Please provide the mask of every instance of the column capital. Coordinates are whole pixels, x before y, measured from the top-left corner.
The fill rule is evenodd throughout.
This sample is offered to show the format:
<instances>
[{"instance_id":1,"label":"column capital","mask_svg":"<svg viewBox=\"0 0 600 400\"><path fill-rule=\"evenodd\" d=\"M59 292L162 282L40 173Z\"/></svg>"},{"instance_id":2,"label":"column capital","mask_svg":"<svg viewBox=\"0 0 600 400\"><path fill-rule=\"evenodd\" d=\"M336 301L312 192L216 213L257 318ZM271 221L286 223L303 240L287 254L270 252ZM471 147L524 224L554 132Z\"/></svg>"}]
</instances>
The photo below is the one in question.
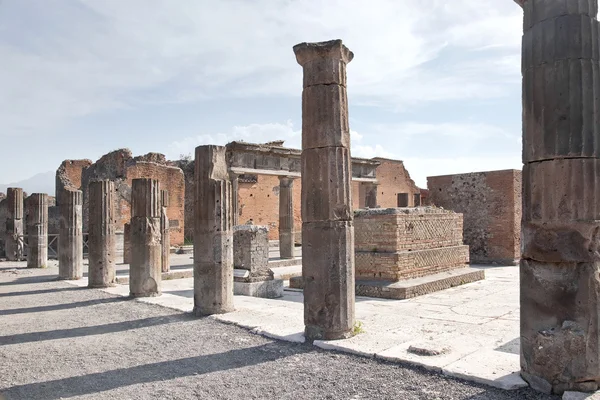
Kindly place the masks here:
<instances>
[{"instance_id":1,"label":"column capital","mask_svg":"<svg viewBox=\"0 0 600 400\"><path fill-rule=\"evenodd\" d=\"M338 59L347 64L352 60L354 56L352 52L343 44L341 39L327 41L310 43L306 42L303 42L296 45L293 48L298 63L303 66L317 59L325 59L327 58Z\"/></svg>"},{"instance_id":2,"label":"column capital","mask_svg":"<svg viewBox=\"0 0 600 400\"><path fill-rule=\"evenodd\" d=\"M304 74L303 81L303 86L305 89L312 86L336 84L345 87L346 85L346 66L353 58L353 54L347 47L343 45L341 39L323 42L309 43L303 42L293 47L297 62L303 67Z\"/></svg>"}]
</instances>

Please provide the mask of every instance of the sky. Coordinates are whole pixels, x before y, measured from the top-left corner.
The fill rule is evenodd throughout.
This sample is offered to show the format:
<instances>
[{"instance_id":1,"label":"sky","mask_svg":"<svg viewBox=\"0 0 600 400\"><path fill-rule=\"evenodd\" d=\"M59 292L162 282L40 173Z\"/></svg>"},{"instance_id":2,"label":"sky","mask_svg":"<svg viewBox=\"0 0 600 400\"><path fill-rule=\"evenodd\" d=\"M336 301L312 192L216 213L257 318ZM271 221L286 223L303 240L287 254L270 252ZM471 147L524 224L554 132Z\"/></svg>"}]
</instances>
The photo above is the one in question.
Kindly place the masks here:
<instances>
[{"instance_id":1,"label":"sky","mask_svg":"<svg viewBox=\"0 0 600 400\"><path fill-rule=\"evenodd\" d=\"M0 139L3 145L0 160L0 183L17 182L42 172L55 171L64 159L97 158L114 149L128 147L136 155L159 151L171 159L190 154L200 144L224 144L235 139L258 143L282 139L287 147L300 147L302 72L291 49L297 43L340 39L356 55L347 68L350 128L352 133L352 156L371 158L378 156L403 160L414 181L425 188L427 176L521 167L521 94L520 51L523 11L511 0L269 0L0 0Z\"/></svg>"}]
</instances>

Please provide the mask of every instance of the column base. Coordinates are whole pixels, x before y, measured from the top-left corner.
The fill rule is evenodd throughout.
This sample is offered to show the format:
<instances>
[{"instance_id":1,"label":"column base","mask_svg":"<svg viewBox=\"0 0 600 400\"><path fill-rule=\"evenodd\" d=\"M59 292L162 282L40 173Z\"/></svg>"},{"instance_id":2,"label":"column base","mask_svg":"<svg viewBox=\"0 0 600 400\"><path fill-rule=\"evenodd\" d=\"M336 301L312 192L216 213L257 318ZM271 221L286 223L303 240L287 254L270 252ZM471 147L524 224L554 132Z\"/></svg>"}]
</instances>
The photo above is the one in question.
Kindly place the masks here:
<instances>
[{"instance_id":1,"label":"column base","mask_svg":"<svg viewBox=\"0 0 600 400\"><path fill-rule=\"evenodd\" d=\"M283 296L284 285L283 284L283 280L279 279L274 279L258 282L234 282L234 295L239 295L263 298L278 298Z\"/></svg>"},{"instance_id":2,"label":"column base","mask_svg":"<svg viewBox=\"0 0 600 400\"><path fill-rule=\"evenodd\" d=\"M311 341L316 340L336 340L347 339L354 336L353 330L335 331L326 331L322 328L317 326L313 326L307 325L305 328L305 332L304 334L306 339Z\"/></svg>"}]
</instances>

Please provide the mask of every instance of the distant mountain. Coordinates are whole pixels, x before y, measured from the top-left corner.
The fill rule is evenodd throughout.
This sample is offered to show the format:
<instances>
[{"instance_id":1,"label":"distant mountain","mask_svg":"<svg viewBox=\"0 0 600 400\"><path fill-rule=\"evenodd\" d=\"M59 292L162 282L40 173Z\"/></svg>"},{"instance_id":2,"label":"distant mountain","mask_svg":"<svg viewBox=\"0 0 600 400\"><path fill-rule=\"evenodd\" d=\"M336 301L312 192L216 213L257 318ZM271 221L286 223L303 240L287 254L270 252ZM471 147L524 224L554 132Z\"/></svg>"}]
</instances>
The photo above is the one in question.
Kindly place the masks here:
<instances>
[{"instance_id":1,"label":"distant mountain","mask_svg":"<svg viewBox=\"0 0 600 400\"><path fill-rule=\"evenodd\" d=\"M55 196L55 171L47 171L49 172L40 173L35 175L30 178L17 182L6 184L0 184L0 192L5 193L8 187L18 187L23 188L24 191L29 194L34 193L46 193L51 196Z\"/></svg>"}]
</instances>

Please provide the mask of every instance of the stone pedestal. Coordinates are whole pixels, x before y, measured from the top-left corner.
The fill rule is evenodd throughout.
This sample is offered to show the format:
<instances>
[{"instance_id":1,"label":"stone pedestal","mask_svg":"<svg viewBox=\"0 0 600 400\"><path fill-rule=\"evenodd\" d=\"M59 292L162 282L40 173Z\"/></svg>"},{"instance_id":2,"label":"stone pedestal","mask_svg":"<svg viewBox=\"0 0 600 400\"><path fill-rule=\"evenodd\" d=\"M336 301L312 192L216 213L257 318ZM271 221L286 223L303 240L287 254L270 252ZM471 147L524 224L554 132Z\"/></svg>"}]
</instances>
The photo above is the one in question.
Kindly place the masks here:
<instances>
[{"instance_id":1,"label":"stone pedestal","mask_svg":"<svg viewBox=\"0 0 600 400\"><path fill-rule=\"evenodd\" d=\"M89 201L89 216L88 257L89 264L88 279L88 287L94 288L112 286L115 281L116 226L116 204L114 182L107 180L90 182L88 191Z\"/></svg>"},{"instance_id":2,"label":"stone pedestal","mask_svg":"<svg viewBox=\"0 0 600 400\"><path fill-rule=\"evenodd\" d=\"M167 208L169 205L169 194L167 190L161 190L161 211L160 218L161 240L161 245L162 249L161 254L161 272L170 272L170 233L169 220L167 214Z\"/></svg>"},{"instance_id":3,"label":"stone pedestal","mask_svg":"<svg viewBox=\"0 0 600 400\"><path fill-rule=\"evenodd\" d=\"M24 223L23 218L24 214L23 209L24 204L23 199L23 190L20 188L8 188L7 191L8 213L6 221L5 251L7 260L10 261L19 261L23 259L24 255L24 242L23 238L24 230Z\"/></svg>"},{"instance_id":4,"label":"stone pedestal","mask_svg":"<svg viewBox=\"0 0 600 400\"><path fill-rule=\"evenodd\" d=\"M268 266L269 252L268 231L268 227L264 226L244 225L234 227L234 294L270 298L281 297L283 294L283 280L273 278L273 273Z\"/></svg>"},{"instance_id":5,"label":"stone pedestal","mask_svg":"<svg viewBox=\"0 0 600 400\"><path fill-rule=\"evenodd\" d=\"M230 312L234 310L233 301L233 265L232 196L232 187L227 169L226 158L226 148L222 146L198 146L195 151L195 201L194 262L194 313L198 316Z\"/></svg>"},{"instance_id":6,"label":"stone pedestal","mask_svg":"<svg viewBox=\"0 0 600 400\"><path fill-rule=\"evenodd\" d=\"M62 190L61 193L59 208L60 213L58 245L59 271L59 279L74 280L83 278L83 238L82 223L83 219L82 208L83 200L81 191L73 190Z\"/></svg>"},{"instance_id":7,"label":"stone pedestal","mask_svg":"<svg viewBox=\"0 0 600 400\"><path fill-rule=\"evenodd\" d=\"M46 268L48 261L48 198L47 194L35 193L30 196L26 199L27 213L27 231L28 243L27 268Z\"/></svg>"},{"instance_id":8,"label":"stone pedestal","mask_svg":"<svg viewBox=\"0 0 600 400\"><path fill-rule=\"evenodd\" d=\"M295 258L295 245L294 222L293 195L293 187L294 179L289 177L279 177L280 182L279 201L279 244L280 258L287 259L291 259Z\"/></svg>"},{"instance_id":9,"label":"stone pedestal","mask_svg":"<svg viewBox=\"0 0 600 400\"><path fill-rule=\"evenodd\" d=\"M303 43L293 47L297 61L303 67L304 75L302 102L302 225L305 335L308 339L339 339L351 336L353 331L355 290L354 285L354 236L351 189L350 133L348 122L348 107L346 89L346 64L352 60L353 54L338 40L319 43Z\"/></svg>"},{"instance_id":10,"label":"stone pedestal","mask_svg":"<svg viewBox=\"0 0 600 400\"><path fill-rule=\"evenodd\" d=\"M566 390L591 391L598 389L600 382L600 214L600 161L600 101L600 56L598 39L597 0L520 0L524 10L524 28L522 56L523 90L523 183L522 258L520 271L521 303L521 375L537 390L559 394Z\"/></svg>"},{"instance_id":11,"label":"stone pedestal","mask_svg":"<svg viewBox=\"0 0 600 400\"><path fill-rule=\"evenodd\" d=\"M359 187L359 191L360 199L359 204L360 208L378 208L377 199L377 187L378 187L376 183L366 182L362 182Z\"/></svg>"},{"instance_id":12,"label":"stone pedestal","mask_svg":"<svg viewBox=\"0 0 600 400\"><path fill-rule=\"evenodd\" d=\"M160 222L161 218L161 200L159 182L153 179L133 179L132 185L131 250L130 279L129 284L131 297L151 297L161 295L161 265L162 261L161 228Z\"/></svg>"}]
</instances>

